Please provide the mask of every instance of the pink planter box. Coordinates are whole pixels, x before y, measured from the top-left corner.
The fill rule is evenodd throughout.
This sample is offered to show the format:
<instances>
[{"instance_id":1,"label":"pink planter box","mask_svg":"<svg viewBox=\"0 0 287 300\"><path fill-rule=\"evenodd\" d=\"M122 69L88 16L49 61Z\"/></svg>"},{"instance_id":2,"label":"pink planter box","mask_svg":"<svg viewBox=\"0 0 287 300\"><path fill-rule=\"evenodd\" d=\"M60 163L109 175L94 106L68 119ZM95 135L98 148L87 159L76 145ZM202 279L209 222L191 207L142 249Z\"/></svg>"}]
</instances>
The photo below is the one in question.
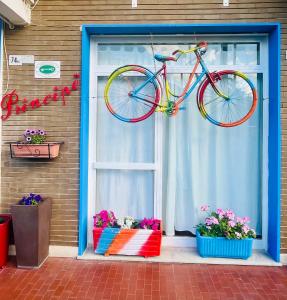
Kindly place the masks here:
<instances>
[{"instance_id":1,"label":"pink planter box","mask_svg":"<svg viewBox=\"0 0 287 300\"><path fill-rule=\"evenodd\" d=\"M38 144L34 144L14 143L10 143L11 157L14 158L14 157L19 158L54 158L58 156L61 143L59 142L48 142L50 143Z\"/></svg>"}]
</instances>

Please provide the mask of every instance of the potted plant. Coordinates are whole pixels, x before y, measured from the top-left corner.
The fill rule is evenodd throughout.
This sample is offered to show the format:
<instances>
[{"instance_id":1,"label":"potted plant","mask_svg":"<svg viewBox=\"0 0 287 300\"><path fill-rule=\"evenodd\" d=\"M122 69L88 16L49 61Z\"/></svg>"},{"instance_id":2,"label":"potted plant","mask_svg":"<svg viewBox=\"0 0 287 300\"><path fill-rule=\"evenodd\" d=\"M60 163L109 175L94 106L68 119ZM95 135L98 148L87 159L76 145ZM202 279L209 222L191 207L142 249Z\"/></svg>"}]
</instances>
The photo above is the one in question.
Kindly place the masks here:
<instances>
[{"instance_id":1,"label":"potted plant","mask_svg":"<svg viewBox=\"0 0 287 300\"><path fill-rule=\"evenodd\" d=\"M93 232L95 253L107 255L113 254L124 255L135 255L147 257L156 256L160 256L162 234L161 221L153 218L149 219L137 220L132 217L128 216L121 219L116 219L114 213L111 211L104 210L94 216L94 228Z\"/></svg>"},{"instance_id":2,"label":"potted plant","mask_svg":"<svg viewBox=\"0 0 287 300\"><path fill-rule=\"evenodd\" d=\"M11 216L7 214L0 214L0 268L2 268L6 264L8 256L9 242L9 233L11 218Z\"/></svg>"},{"instance_id":3,"label":"potted plant","mask_svg":"<svg viewBox=\"0 0 287 300\"><path fill-rule=\"evenodd\" d=\"M59 154L60 144L61 146L62 142L46 142L46 134L45 130L41 129L26 129L23 135L24 140L19 142L13 143L9 143L10 145L11 157L22 158L56 158Z\"/></svg>"},{"instance_id":4,"label":"potted plant","mask_svg":"<svg viewBox=\"0 0 287 300\"><path fill-rule=\"evenodd\" d=\"M24 196L16 205L12 205L11 209L16 253L17 265L18 267L35 268L39 267L45 260L48 256L49 252L49 234L51 214L51 198L44 198L40 195L31 193L27 196Z\"/></svg>"},{"instance_id":5,"label":"potted plant","mask_svg":"<svg viewBox=\"0 0 287 300\"><path fill-rule=\"evenodd\" d=\"M246 224L251 220L247 217L236 217L233 211L229 209L225 210L218 208L216 211L208 212L209 209L207 205L203 205L200 210L207 212L209 214L205 219L204 223L197 225L196 239L197 241L197 248L201 257L214 257L237 258L246 259L252 255L252 243L256 235L255 231Z\"/></svg>"}]
</instances>

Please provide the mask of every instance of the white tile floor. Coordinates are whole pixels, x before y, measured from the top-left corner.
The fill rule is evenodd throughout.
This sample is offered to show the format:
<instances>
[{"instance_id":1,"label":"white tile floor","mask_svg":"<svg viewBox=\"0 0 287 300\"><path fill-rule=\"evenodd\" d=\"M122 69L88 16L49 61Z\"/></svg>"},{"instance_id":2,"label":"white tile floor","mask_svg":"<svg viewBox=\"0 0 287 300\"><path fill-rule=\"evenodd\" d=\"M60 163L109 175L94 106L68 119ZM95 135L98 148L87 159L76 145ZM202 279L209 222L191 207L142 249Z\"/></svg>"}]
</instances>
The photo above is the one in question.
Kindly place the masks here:
<instances>
[{"instance_id":1,"label":"white tile floor","mask_svg":"<svg viewBox=\"0 0 287 300\"><path fill-rule=\"evenodd\" d=\"M262 251L258 250L254 250L252 255L248 260L238 259L212 258L203 258L198 255L196 248L184 248L163 246L161 250L161 255L158 257L145 258L137 256L131 256L115 255L107 256L99 255L94 253L92 248L90 245L82 256L78 256L78 259L91 260L114 261L132 261L151 262L174 263L190 263L213 264L240 265L272 266L279 266L283 265L272 260L267 254Z\"/></svg>"}]
</instances>

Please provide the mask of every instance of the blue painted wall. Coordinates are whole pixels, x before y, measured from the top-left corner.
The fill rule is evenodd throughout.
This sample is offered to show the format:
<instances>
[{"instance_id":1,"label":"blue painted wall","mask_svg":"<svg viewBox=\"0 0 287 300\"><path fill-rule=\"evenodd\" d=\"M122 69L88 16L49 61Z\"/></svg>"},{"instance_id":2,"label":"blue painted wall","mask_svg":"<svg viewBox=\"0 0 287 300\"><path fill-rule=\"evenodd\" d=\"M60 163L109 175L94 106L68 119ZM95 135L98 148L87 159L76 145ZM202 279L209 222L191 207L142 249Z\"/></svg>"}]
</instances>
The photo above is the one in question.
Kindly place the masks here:
<instances>
[{"instance_id":1,"label":"blue painted wall","mask_svg":"<svg viewBox=\"0 0 287 300\"><path fill-rule=\"evenodd\" d=\"M281 175L280 138L281 134L280 121L280 25L277 23L238 23L236 24L132 24L126 25L122 24L110 25L96 24L98 25L84 25L82 28L82 69L81 102L80 169L80 199L79 222L79 255L82 255L87 245L88 191L88 146L89 124L89 64L90 42L90 35L124 35L141 34L145 35L154 34L198 34L207 33L211 34L238 33L269 33L269 71L272 76L270 76L269 91L270 104L269 111L269 137L268 141L269 145L269 177L268 186L269 190L268 201L268 252L276 262L280 260L280 185Z\"/></svg>"}]
</instances>

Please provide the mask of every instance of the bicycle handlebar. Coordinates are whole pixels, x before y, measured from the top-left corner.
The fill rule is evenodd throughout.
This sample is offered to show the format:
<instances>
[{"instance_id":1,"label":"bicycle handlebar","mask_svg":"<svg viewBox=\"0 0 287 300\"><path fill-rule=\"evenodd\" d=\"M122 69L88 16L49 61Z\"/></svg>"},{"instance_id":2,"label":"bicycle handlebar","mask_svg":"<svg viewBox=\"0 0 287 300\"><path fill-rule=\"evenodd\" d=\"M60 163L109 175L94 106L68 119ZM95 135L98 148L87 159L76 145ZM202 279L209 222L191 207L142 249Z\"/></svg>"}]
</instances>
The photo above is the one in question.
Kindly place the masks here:
<instances>
[{"instance_id":1,"label":"bicycle handlebar","mask_svg":"<svg viewBox=\"0 0 287 300\"><path fill-rule=\"evenodd\" d=\"M190 53L202 48L207 48L208 44L206 41L201 41L203 42L200 42L196 45L197 46L188 50L183 50L179 49L175 50L172 54L173 55L178 54L176 53L185 54Z\"/></svg>"}]
</instances>

